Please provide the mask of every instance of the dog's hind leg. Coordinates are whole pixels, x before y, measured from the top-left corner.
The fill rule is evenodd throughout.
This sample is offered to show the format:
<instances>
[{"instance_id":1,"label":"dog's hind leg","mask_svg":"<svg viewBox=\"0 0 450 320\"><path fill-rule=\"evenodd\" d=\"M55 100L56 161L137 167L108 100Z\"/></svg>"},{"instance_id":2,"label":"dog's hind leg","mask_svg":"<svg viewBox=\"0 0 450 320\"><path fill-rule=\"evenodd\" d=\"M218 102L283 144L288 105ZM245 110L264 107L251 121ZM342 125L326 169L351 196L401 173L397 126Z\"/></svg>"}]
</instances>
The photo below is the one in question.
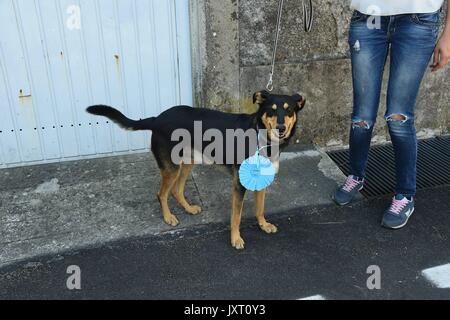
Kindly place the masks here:
<instances>
[{"instance_id":1,"label":"dog's hind leg","mask_svg":"<svg viewBox=\"0 0 450 320\"><path fill-rule=\"evenodd\" d=\"M185 186L188 179L193 168L193 164L186 164L182 163L181 165L180 172L179 176L172 190L172 195L179 204L184 208L187 213L194 215L201 213L202 209L200 206L194 205L189 204L185 197Z\"/></svg>"},{"instance_id":2,"label":"dog's hind leg","mask_svg":"<svg viewBox=\"0 0 450 320\"><path fill-rule=\"evenodd\" d=\"M172 162L170 149L168 148L168 144L164 137L155 132L154 132L152 136L151 148L159 167L162 177L160 190L157 196L160 203L164 221L169 225L176 226L180 223L171 212L168 205L168 198L181 172L181 166Z\"/></svg>"},{"instance_id":3,"label":"dog's hind leg","mask_svg":"<svg viewBox=\"0 0 450 320\"><path fill-rule=\"evenodd\" d=\"M241 237L240 232L240 226L243 207L243 203L246 191L246 189L240 184L239 179L235 174L233 181L232 204L231 227L231 243L234 248L239 249L244 249L244 245L245 245L244 241Z\"/></svg>"},{"instance_id":4,"label":"dog's hind leg","mask_svg":"<svg viewBox=\"0 0 450 320\"><path fill-rule=\"evenodd\" d=\"M181 169L178 165L177 167L172 167L161 169L161 173L162 179L160 191L158 195L158 199L159 199L164 220L167 224L173 226L177 226L179 223L178 219L172 213L169 208L168 203L168 197L170 192L174 186L180 174Z\"/></svg>"},{"instance_id":5,"label":"dog's hind leg","mask_svg":"<svg viewBox=\"0 0 450 320\"><path fill-rule=\"evenodd\" d=\"M266 221L264 213L265 206L265 202L266 190L262 190L254 193L255 203L256 216L260 227L263 231L270 234L271 233L275 233L278 231L276 226Z\"/></svg>"}]
</instances>

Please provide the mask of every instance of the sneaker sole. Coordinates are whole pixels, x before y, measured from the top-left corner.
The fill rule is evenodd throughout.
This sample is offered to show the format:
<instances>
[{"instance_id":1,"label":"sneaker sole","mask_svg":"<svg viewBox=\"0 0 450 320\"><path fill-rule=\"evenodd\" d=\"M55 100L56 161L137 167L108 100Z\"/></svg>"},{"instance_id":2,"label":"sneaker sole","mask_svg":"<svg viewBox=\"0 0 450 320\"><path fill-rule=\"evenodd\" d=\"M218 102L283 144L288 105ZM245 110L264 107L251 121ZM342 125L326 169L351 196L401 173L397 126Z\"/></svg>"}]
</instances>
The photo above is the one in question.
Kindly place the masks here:
<instances>
[{"instance_id":1,"label":"sneaker sole","mask_svg":"<svg viewBox=\"0 0 450 320\"><path fill-rule=\"evenodd\" d=\"M335 198L333 194L332 199L337 205L341 206L345 206L351 203L352 202L354 197L348 202L344 203L339 203ZM359 192L363 190L364 188L364 186L363 186L357 191Z\"/></svg>"},{"instance_id":2,"label":"sneaker sole","mask_svg":"<svg viewBox=\"0 0 450 320\"><path fill-rule=\"evenodd\" d=\"M385 225L382 221L382 227L393 230L397 230L402 228L406 226L409 220L413 214L415 210L415 208L413 208L412 211L405 222L402 225L394 227Z\"/></svg>"}]
</instances>

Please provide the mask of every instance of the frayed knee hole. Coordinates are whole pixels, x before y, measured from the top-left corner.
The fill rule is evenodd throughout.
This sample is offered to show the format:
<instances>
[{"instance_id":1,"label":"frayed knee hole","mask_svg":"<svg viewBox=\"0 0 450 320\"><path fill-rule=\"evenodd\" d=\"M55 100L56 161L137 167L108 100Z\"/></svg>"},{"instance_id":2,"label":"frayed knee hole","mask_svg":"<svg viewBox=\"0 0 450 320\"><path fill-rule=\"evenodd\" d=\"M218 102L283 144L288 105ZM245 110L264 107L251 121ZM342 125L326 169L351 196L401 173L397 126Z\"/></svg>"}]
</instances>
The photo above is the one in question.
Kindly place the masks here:
<instances>
[{"instance_id":1,"label":"frayed knee hole","mask_svg":"<svg viewBox=\"0 0 450 320\"><path fill-rule=\"evenodd\" d=\"M366 129L370 129L370 125L365 121L358 121L353 123L353 128L359 128Z\"/></svg>"},{"instance_id":2,"label":"frayed knee hole","mask_svg":"<svg viewBox=\"0 0 450 320\"><path fill-rule=\"evenodd\" d=\"M387 119L387 121L398 121L403 122L407 121L407 117L403 115L399 114L394 114L396 115L389 116Z\"/></svg>"}]
</instances>

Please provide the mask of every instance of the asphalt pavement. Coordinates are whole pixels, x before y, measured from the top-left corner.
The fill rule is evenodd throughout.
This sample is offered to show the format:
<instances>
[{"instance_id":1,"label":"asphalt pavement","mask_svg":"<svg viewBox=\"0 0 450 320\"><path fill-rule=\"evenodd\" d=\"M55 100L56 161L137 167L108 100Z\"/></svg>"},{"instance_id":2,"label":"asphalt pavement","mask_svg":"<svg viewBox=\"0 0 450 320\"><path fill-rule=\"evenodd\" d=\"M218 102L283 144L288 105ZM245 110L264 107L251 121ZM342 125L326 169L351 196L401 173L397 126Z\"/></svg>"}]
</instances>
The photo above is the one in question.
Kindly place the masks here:
<instances>
[{"instance_id":1,"label":"asphalt pavement","mask_svg":"<svg viewBox=\"0 0 450 320\"><path fill-rule=\"evenodd\" d=\"M234 250L229 243L229 227L227 223L206 224L153 236L123 240L81 250L41 257L0 268L0 299L234 299L283 299L294 300L307 298L332 300L351 299L450 299L450 288L446 286L446 280L450 281L450 274L446 274L446 265L450 263L450 185L418 192L416 210L407 227L397 231L383 229L380 225L381 214L390 202L390 197L362 201L347 207L327 205L282 212L270 218L279 228L279 234L268 235L260 231L253 219L245 219L241 231L247 247L242 251ZM79 266L81 290L68 290L66 281L71 275L66 272L69 266ZM428 279L422 271L441 266L438 280ZM380 287L371 290L367 287L368 282ZM379 271L375 280L373 270Z\"/></svg>"}]
</instances>

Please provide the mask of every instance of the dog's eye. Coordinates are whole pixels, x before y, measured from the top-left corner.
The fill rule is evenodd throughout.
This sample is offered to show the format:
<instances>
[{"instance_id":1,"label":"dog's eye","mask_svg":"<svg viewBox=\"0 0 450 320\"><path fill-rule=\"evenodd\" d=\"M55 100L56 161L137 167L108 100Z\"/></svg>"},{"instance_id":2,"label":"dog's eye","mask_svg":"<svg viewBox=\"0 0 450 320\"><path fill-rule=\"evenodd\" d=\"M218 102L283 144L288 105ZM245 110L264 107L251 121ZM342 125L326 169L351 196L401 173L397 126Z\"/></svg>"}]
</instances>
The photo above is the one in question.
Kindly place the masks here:
<instances>
[{"instance_id":1,"label":"dog's eye","mask_svg":"<svg viewBox=\"0 0 450 320\"><path fill-rule=\"evenodd\" d=\"M285 109L285 115L289 117L292 117L294 113L294 109L291 107L287 107L289 108Z\"/></svg>"}]
</instances>

